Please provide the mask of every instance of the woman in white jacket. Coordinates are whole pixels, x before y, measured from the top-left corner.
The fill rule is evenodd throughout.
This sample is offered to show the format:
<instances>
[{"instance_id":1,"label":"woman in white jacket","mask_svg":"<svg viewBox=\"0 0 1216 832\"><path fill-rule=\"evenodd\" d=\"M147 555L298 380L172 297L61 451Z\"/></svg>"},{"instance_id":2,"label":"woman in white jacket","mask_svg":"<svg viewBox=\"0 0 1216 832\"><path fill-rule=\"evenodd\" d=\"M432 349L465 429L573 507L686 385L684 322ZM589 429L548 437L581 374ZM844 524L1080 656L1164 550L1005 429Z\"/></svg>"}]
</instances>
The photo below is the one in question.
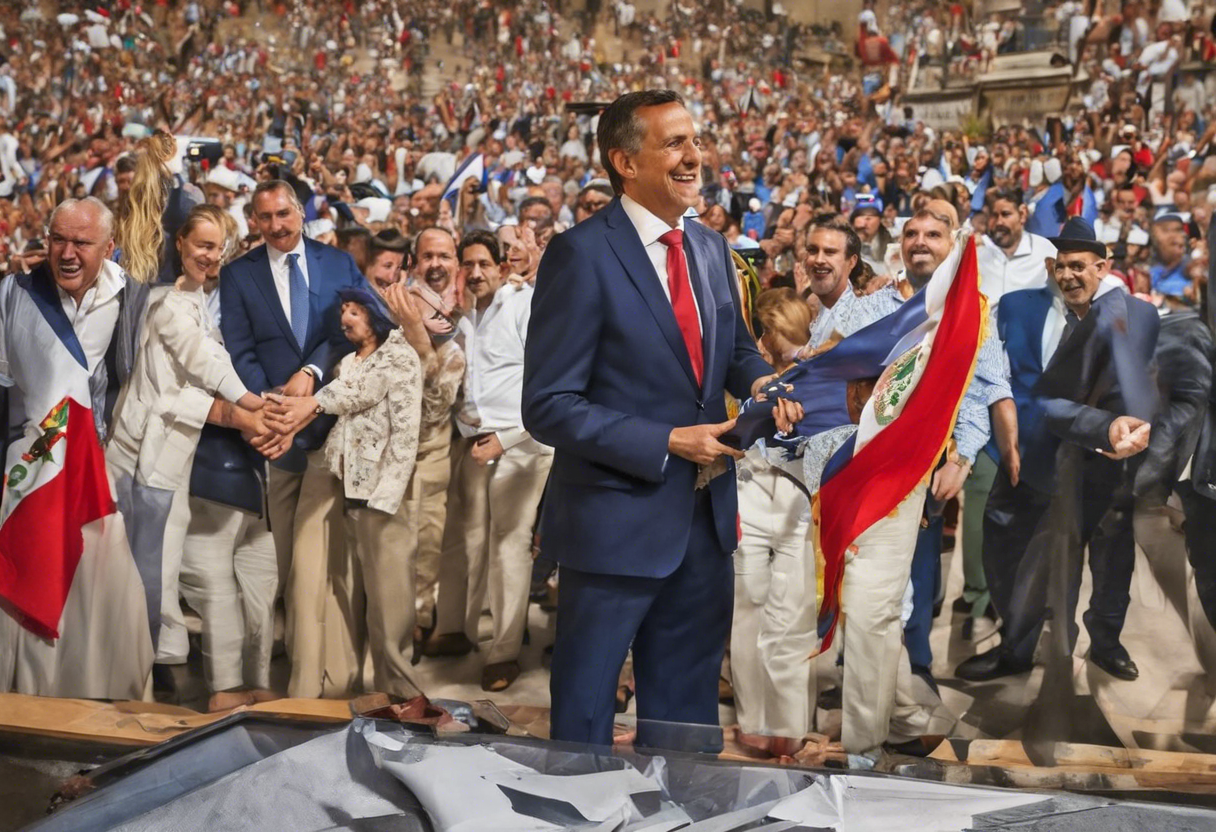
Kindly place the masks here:
<instances>
[{"instance_id":1,"label":"woman in white jacket","mask_svg":"<svg viewBox=\"0 0 1216 832\"><path fill-rule=\"evenodd\" d=\"M172 522L170 515L185 514L191 467L203 425L208 422L241 430L248 438L272 438L262 419L262 398L245 389L217 335L202 291L208 275L235 247L234 224L216 206L204 205L193 207L175 240L183 263L183 273L173 286L155 288L151 293L133 373L115 405L113 430L105 451L134 555L144 575L161 575L159 585L145 586L159 670L154 669L154 678L166 673L163 665L186 662L187 642L178 599L178 579L186 521Z\"/></svg>"}]
</instances>

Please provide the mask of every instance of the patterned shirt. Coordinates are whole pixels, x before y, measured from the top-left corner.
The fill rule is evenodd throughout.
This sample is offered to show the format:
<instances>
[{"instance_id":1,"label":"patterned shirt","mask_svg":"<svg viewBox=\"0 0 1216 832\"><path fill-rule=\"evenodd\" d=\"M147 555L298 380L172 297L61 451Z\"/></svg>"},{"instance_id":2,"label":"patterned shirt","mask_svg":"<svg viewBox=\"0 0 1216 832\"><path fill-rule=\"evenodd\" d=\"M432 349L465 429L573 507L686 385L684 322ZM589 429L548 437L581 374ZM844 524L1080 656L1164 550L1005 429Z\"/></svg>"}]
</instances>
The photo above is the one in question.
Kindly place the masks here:
<instances>
[{"instance_id":1,"label":"patterned shirt","mask_svg":"<svg viewBox=\"0 0 1216 832\"><path fill-rule=\"evenodd\" d=\"M432 450L437 446L450 443L453 410L465 375L465 355L455 339L438 344L424 366L423 389L419 446L420 451Z\"/></svg>"}]
</instances>

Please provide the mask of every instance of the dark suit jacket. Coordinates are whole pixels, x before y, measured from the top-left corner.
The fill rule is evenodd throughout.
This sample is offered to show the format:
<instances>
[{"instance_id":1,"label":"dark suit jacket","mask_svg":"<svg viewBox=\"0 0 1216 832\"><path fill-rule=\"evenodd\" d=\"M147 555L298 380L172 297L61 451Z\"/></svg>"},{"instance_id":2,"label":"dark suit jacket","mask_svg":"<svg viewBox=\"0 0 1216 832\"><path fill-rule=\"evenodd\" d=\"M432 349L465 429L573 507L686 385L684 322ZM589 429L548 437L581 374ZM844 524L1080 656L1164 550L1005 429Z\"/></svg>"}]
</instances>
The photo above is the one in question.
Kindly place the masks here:
<instances>
[{"instance_id":1,"label":"dark suit jacket","mask_svg":"<svg viewBox=\"0 0 1216 832\"><path fill-rule=\"evenodd\" d=\"M998 330L1010 361L1011 385L1018 414L1021 479L1037 490L1051 494L1055 487L1056 452L1062 440L1090 449L1110 450L1109 427L1118 415L1132 415L1151 421L1156 408L1156 395L1151 373L1159 323L1155 308L1118 290L1109 291L1095 300L1089 312L1066 341L1062 342L1045 369L1041 362L1042 332L1053 300L1051 288L1011 292L1002 297L998 311Z\"/></svg>"},{"instance_id":2,"label":"dark suit jacket","mask_svg":"<svg viewBox=\"0 0 1216 832\"><path fill-rule=\"evenodd\" d=\"M349 254L306 238L304 242L309 279L310 311L308 332L303 349L298 345L276 290L265 245L259 246L221 270L221 330L238 375L249 390L257 394L285 384L292 375L304 366L313 365L321 369L327 381L338 360L353 349L341 331L338 290L349 287L368 286ZM302 433L296 439L295 447L275 463L292 470L304 470L304 450L318 448L325 437Z\"/></svg>"},{"instance_id":3,"label":"dark suit jacket","mask_svg":"<svg viewBox=\"0 0 1216 832\"><path fill-rule=\"evenodd\" d=\"M536 439L556 449L541 525L546 554L572 569L600 574L663 577L676 570L687 548L694 508L697 465L667 453L668 438L673 427L726 421L725 390L743 400L755 379L770 372L742 321L733 261L724 238L693 220L685 223L684 248L701 317L705 366L702 385L698 387L673 311L637 233L618 199L594 216L553 239L540 263L526 348L522 404L524 425ZM733 464L709 485L719 545L725 554L737 548L737 505Z\"/></svg>"}]
</instances>

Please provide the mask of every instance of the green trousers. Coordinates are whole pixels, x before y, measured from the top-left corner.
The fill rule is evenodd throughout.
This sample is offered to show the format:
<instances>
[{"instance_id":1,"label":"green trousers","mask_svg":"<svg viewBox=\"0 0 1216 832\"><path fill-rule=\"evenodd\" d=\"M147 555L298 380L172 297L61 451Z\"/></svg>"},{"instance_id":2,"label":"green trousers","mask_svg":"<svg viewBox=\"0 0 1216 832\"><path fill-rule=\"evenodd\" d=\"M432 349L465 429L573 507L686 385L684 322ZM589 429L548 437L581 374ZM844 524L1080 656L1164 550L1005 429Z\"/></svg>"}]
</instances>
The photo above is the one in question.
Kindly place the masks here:
<instances>
[{"instance_id":1,"label":"green trousers","mask_svg":"<svg viewBox=\"0 0 1216 832\"><path fill-rule=\"evenodd\" d=\"M983 563L983 528L985 507L999 466L986 452L981 451L977 456L971 473L963 486L962 549L964 582L963 599L971 605L971 617L979 617L988 609L990 598Z\"/></svg>"}]
</instances>

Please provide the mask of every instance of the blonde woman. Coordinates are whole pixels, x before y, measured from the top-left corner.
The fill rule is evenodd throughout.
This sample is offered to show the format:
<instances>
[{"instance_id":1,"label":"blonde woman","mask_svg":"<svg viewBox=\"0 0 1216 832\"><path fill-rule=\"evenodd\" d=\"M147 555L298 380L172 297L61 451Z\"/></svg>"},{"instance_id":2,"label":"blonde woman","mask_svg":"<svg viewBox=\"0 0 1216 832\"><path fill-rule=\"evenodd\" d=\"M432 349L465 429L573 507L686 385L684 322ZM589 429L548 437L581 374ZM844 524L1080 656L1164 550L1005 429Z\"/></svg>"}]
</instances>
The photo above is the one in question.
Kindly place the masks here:
<instances>
[{"instance_id":1,"label":"blonde woman","mask_svg":"<svg viewBox=\"0 0 1216 832\"><path fill-rule=\"evenodd\" d=\"M811 728L816 680L809 657L817 642L815 604L806 604L806 594L815 592L815 564L806 557L805 541L808 521L808 500L802 489L767 461L764 447L750 449L738 466L737 483L742 540L734 555L735 595L731 642L731 667L741 742L780 756L792 754L801 747L803 737ZM810 335L811 311L792 288L766 290L757 298L756 311L763 330L758 345L762 356L780 373L792 366L795 355Z\"/></svg>"},{"instance_id":2,"label":"blonde woman","mask_svg":"<svg viewBox=\"0 0 1216 832\"><path fill-rule=\"evenodd\" d=\"M142 140L137 147L135 167L131 187L118 206L116 229L116 257L130 276L139 283L172 283L181 273L182 266L180 249L174 245L179 231L193 207L205 202L200 190L172 172L170 167L177 154L177 145L173 135L161 130Z\"/></svg>"},{"instance_id":3,"label":"blonde woman","mask_svg":"<svg viewBox=\"0 0 1216 832\"><path fill-rule=\"evenodd\" d=\"M215 332L203 292L208 276L234 246L236 236L224 233L232 226L220 209L205 204L192 209L177 236L176 244L184 269L174 286L157 288L150 298L133 373L115 405L113 430L105 452L126 524L133 553L144 579L152 634L160 665L186 661L185 633L178 603L178 577L184 521L171 522L170 513L175 504L184 508L191 466L203 425L208 422L238 429L248 437L273 437L262 422L262 399L244 388ZM168 675L163 667L154 671L154 680L163 683ZM166 526L182 532L166 545ZM276 454L280 443L276 442L264 452ZM165 638L166 630L178 632Z\"/></svg>"}]
</instances>

